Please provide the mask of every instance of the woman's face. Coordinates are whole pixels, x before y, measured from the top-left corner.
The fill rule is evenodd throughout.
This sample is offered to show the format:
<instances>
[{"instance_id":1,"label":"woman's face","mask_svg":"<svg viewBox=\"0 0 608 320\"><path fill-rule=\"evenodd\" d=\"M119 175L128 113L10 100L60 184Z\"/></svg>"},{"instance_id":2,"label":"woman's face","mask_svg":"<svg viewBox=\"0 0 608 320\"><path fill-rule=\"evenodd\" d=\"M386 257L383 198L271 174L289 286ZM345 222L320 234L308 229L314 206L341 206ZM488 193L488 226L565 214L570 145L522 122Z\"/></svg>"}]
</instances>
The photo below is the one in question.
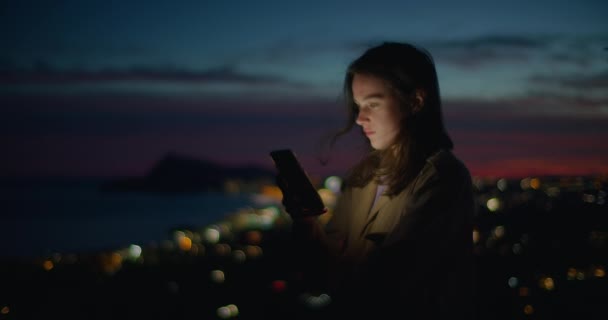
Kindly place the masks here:
<instances>
[{"instance_id":1,"label":"woman's face","mask_svg":"<svg viewBox=\"0 0 608 320\"><path fill-rule=\"evenodd\" d=\"M356 123L361 126L364 133L370 141L371 146L377 150L383 150L389 147L395 143L400 131L400 125L402 116L398 100L395 95L382 79L371 75L361 74L355 74L352 83L353 98L359 110L358 116L356 119Z\"/></svg>"}]
</instances>

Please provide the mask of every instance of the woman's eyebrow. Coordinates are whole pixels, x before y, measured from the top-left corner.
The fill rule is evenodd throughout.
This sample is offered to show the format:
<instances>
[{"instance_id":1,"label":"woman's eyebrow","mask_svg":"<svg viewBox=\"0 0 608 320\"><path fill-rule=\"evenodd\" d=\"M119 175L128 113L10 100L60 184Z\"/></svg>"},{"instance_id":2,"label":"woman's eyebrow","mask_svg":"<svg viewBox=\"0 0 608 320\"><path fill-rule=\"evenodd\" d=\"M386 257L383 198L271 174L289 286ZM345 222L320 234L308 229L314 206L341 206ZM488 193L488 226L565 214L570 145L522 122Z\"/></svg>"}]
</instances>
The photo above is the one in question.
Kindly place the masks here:
<instances>
[{"instance_id":1,"label":"woman's eyebrow","mask_svg":"<svg viewBox=\"0 0 608 320\"><path fill-rule=\"evenodd\" d=\"M365 100L366 100L374 98L383 98L384 96L384 94L380 93L371 93L373 94L369 94L362 99Z\"/></svg>"},{"instance_id":2,"label":"woman's eyebrow","mask_svg":"<svg viewBox=\"0 0 608 320\"><path fill-rule=\"evenodd\" d=\"M372 93L367 95L360 101L356 101L355 99L355 103L360 104L365 101L371 99L379 99L384 98L385 95L381 93Z\"/></svg>"}]
</instances>

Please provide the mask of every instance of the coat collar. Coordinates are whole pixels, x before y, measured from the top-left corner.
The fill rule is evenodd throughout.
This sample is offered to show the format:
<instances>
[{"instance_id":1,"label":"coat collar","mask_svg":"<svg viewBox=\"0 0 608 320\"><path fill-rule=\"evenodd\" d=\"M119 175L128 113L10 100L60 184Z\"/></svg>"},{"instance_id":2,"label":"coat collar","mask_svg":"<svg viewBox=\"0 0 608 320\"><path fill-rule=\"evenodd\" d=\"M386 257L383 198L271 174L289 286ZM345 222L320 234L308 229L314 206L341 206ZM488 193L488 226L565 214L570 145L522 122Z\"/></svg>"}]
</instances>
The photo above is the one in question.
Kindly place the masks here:
<instances>
[{"instance_id":1,"label":"coat collar","mask_svg":"<svg viewBox=\"0 0 608 320\"><path fill-rule=\"evenodd\" d=\"M358 205L354 208L352 213L354 216L352 221L354 222L353 229L356 236L362 236L368 224L375 219L379 212L386 204L390 202L390 197L384 194L380 196L372 208L372 205L374 201L378 185L375 181L371 181L366 186L359 188L354 188L352 196Z\"/></svg>"},{"instance_id":2,"label":"coat collar","mask_svg":"<svg viewBox=\"0 0 608 320\"><path fill-rule=\"evenodd\" d=\"M388 203L389 203L390 197L384 194L381 194L378 199L374 205L369 212L365 222L366 227L369 223L375 219L381 209ZM374 195L375 197L375 192Z\"/></svg>"},{"instance_id":3,"label":"coat collar","mask_svg":"<svg viewBox=\"0 0 608 320\"><path fill-rule=\"evenodd\" d=\"M357 204L350 208L353 216L351 224L351 235L355 237L366 237L366 238L386 235L398 222L403 215L407 213L408 201L409 195L418 187L419 181L424 180L434 172L433 167L443 158L444 150L440 150L428 159L426 164L413 182L397 195L390 197L382 194L372 208L373 203L378 185L374 180L363 187L356 187L352 189L352 203Z\"/></svg>"},{"instance_id":4,"label":"coat collar","mask_svg":"<svg viewBox=\"0 0 608 320\"><path fill-rule=\"evenodd\" d=\"M353 206L352 211L353 219L351 220L353 224L351 231L353 236L358 237L361 235L365 227L368 215L375 197L375 192L377 187L376 183L372 181L363 187L357 187L353 188L352 196L353 202L357 206Z\"/></svg>"}]
</instances>

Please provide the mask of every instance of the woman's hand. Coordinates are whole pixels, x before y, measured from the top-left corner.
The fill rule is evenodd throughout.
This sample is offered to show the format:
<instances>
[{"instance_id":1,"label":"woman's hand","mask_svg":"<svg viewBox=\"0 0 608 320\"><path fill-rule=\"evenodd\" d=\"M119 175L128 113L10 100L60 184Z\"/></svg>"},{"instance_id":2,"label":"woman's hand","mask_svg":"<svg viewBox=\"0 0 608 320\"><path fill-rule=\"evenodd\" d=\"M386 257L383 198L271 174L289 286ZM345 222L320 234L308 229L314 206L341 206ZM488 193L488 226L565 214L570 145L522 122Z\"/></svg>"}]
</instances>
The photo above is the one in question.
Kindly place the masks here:
<instances>
[{"instance_id":1,"label":"woman's hand","mask_svg":"<svg viewBox=\"0 0 608 320\"><path fill-rule=\"evenodd\" d=\"M301 202L301 198L291 193L287 183L285 181L279 173L276 177L276 183L282 192L283 196L282 203L285 208L285 210L295 222L312 222L317 219L315 216L307 215L304 210L305 204Z\"/></svg>"},{"instance_id":2,"label":"woman's hand","mask_svg":"<svg viewBox=\"0 0 608 320\"><path fill-rule=\"evenodd\" d=\"M301 203L299 203L299 198L293 196L289 189L288 185L281 175L277 173L276 180L276 184L280 189L283 195L282 202L286 212L293 218L295 216L301 216L302 211L301 207Z\"/></svg>"}]
</instances>

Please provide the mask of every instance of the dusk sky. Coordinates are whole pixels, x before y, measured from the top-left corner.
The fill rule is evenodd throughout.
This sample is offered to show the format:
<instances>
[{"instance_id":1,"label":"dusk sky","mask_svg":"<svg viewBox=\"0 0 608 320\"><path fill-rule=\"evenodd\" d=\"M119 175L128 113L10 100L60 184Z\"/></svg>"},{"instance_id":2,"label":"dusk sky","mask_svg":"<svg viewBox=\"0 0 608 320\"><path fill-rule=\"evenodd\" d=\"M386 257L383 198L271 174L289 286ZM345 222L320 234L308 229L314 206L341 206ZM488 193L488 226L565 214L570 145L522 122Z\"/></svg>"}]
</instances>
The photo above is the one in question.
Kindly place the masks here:
<instances>
[{"instance_id":1,"label":"dusk sky","mask_svg":"<svg viewBox=\"0 0 608 320\"><path fill-rule=\"evenodd\" d=\"M318 138L343 124L342 81L347 64L371 46L387 41L406 41L428 48L436 62L447 129L455 143L454 151L467 165L474 176L522 176L552 174L582 175L608 172L608 1L199 1L9 1L0 1L0 149L2 153L0 177L31 176L85 176L106 177L144 174L168 152L235 165L254 164L270 166L268 151L278 148L293 148L311 174L342 174L362 152L361 136L357 129L332 152L329 165L321 167L315 159Z\"/></svg>"}]
</instances>

